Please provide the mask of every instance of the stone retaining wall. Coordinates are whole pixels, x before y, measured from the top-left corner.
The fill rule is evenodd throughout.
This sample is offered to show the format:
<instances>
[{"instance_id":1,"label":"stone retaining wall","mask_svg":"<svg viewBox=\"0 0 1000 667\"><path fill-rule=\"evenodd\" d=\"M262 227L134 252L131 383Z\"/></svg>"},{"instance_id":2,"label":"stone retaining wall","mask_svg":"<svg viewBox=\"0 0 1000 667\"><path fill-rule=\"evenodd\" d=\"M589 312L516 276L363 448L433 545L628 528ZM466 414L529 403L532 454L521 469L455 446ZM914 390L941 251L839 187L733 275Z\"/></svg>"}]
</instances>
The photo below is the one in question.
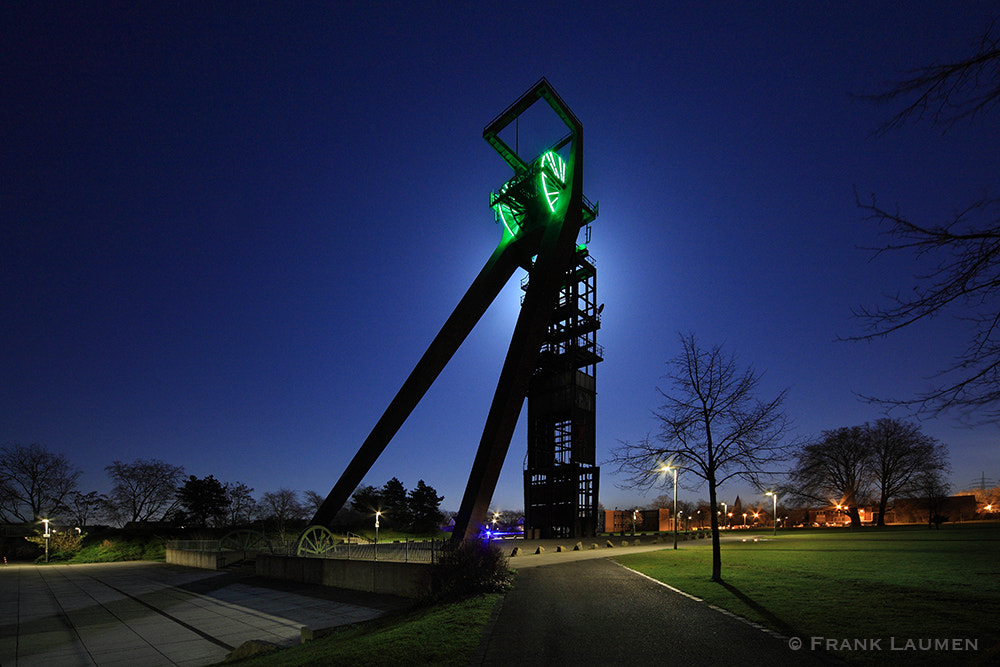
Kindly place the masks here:
<instances>
[{"instance_id":1,"label":"stone retaining wall","mask_svg":"<svg viewBox=\"0 0 1000 667\"><path fill-rule=\"evenodd\" d=\"M390 561L369 561L269 555L261 554L256 557L256 573L260 576L353 590L395 595L410 598L417 598L430 592L431 580L431 565L426 563L409 563Z\"/></svg>"},{"instance_id":2,"label":"stone retaining wall","mask_svg":"<svg viewBox=\"0 0 1000 667\"><path fill-rule=\"evenodd\" d=\"M241 551L200 551L173 549L167 548L166 553L166 563L171 564L202 569L219 570L230 564L246 558L248 553Z\"/></svg>"}]
</instances>

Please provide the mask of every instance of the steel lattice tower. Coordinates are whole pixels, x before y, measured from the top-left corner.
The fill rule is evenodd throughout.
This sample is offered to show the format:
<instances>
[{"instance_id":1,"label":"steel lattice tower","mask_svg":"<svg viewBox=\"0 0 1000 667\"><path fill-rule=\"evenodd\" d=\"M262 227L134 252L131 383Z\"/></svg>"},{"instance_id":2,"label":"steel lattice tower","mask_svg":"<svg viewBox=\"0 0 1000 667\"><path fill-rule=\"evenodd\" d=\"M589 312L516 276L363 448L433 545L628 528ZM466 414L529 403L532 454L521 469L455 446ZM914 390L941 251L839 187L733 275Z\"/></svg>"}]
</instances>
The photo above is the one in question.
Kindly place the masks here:
<instances>
[{"instance_id":1,"label":"steel lattice tower","mask_svg":"<svg viewBox=\"0 0 1000 667\"><path fill-rule=\"evenodd\" d=\"M596 364L603 360L603 351L595 340L600 321L596 285L596 267L585 245L576 248L572 264L566 272L528 392L528 419L526 467L524 473L525 537L551 538L592 536L596 533L600 468L596 466L595 410L596 404Z\"/></svg>"}]
</instances>

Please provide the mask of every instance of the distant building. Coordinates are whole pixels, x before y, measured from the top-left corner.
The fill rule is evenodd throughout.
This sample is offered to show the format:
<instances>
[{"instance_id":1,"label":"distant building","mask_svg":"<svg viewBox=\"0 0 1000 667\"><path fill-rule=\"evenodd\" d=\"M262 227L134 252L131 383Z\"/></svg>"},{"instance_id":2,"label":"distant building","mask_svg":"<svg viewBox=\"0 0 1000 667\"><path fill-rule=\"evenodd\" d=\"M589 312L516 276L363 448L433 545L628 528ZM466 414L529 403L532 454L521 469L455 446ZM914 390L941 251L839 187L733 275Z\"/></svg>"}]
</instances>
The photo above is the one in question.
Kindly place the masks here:
<instances>
[{"instance_id":1,"label":"distant building","mask_svg":"<svg viewBox=\"0 0 1000 667\"><path fill-rule=\"evenodd\" d=\"M605 510L605 531L610 533L653 532L666 532L674 529L670 516L670 509L662 509L644 510L634 509L624 510Z\"/></svg>"}]
</instances>

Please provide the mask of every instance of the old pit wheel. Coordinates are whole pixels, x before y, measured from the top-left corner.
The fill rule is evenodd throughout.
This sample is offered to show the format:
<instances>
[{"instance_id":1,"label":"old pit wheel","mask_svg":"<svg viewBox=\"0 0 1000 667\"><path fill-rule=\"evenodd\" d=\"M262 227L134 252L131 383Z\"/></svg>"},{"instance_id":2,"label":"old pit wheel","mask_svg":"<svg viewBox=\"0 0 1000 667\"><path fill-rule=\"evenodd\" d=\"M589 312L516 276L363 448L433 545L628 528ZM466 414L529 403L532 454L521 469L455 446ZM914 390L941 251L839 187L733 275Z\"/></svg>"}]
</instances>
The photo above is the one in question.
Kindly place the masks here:
<instances>
[{"instance_id":1,"label":"old pit wheel","mask_svg":"<svg viewBox=\"0 0 1000 667\"><path fill-rule=\"evenodd\" d=\"M255 552L266 551L271 551L270 545L264 534L250 529L239 529L230 532L223 536L219 543L219 551L251 551Z\"/></svg>"},{"instance_id":2,"label":"old pit wheel","mask_svg":"<svg viewBox=\"0 0 1000 667\"><path fill-rule=\"evenodd\" d=\"M297 545L297 556L322 556L328 553L335 551L335 538L332 532L324 526L320 525L313 525L306 528L300 536Z\"/></svg>"}]
</instances>

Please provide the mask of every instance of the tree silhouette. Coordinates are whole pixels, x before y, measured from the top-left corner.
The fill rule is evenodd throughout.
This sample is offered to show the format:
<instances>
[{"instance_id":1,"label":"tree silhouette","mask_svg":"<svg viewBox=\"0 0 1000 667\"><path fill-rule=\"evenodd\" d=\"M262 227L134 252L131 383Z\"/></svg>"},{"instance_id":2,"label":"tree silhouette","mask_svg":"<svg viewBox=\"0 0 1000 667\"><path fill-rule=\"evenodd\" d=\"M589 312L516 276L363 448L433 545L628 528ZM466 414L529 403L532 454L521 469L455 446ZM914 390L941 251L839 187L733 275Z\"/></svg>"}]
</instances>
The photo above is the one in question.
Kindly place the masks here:
<instances>
[{"instance_id":1,"label":"tree silhouette","mask_svg":"<svg viewBox=\"0 0 1000 667\"><path fill-rule=\"evenodd\" d=\"M683 352L668 363L670 390L658 390L665 403L655 413L660 422L660 432L654 440L648 436L634 443L624 442L615 449L611 460L626 477L625 486L646 488L667 483L664 466L678 467L682 475L696 477L708 484L713 545L712 580L722 581L719 534L717 488L726 481L738 477L760 488L762 475L770 473L773 465L788 458L788 448L785 443L787 420L781 408L786 392L764 401L757 397L761 377L750 368L740 368L734 356L725 354L720 346L701 348L693 334L679 336Z\"/></svg>"},{"instance_id":2,"label":"tree silhouette","mask_svg":"<svg viewBox=\"0 0 1000 667\"><path fill-rule=\"evenodd\" d=\"M65 507L71 493L75 491L81 471L73 467L64 455L53 454L37 443L27 446L10 444L0 447L0 517L5 521L33 522L43 517L53 516Z\"/></svg>"},{"instance_id":3,"label":"tree silhouette","mask_svg":"<svg viewBox=\"0 0 1000 667\"><path fill-rule=\"evenodd\" d=\"M138 459L130 464L116 460L104 468L113 483L112 489L108 497L109 514L121 525L129 523L143 523L153 520L160 520L177 505L177 488L184 474L184 467L174 466L158 459Z\"/></svg>"}]
</instances>

